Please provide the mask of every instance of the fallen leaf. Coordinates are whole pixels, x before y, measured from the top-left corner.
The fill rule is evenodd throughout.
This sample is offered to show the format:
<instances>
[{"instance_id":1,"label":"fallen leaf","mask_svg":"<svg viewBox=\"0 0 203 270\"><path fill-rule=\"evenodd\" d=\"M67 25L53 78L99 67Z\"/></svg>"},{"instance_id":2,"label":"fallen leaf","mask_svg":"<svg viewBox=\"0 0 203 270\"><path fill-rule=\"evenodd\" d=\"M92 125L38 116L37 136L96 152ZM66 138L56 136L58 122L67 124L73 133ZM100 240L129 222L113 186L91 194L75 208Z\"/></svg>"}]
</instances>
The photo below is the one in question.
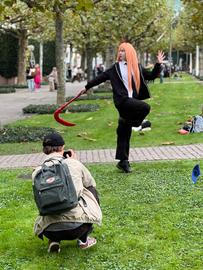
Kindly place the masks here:
<instances>
[{"instance_id":1,"label":"fallen leaf","mask_svg":"<svg viewBox=\"0 0 203 270\"><path fill-rule=\"evenodd\" d=\"M93 119L93 118L94 117L90 117L85 120L89 121Z\"/></svg>"},{"instance_id":2,"label":"fallen leaf","mask_svg":"<svg viewBox=\"0 0 203 270\"><path fill-rule=\"evenodd\" d=\"M97 140L89 137L83 137L83 139L90 141L95 141Z\"/></svg>"},{"instance_id":3,"label":"fallen leaf","mask_svg":"<svg viewBox=\"0 0 203 270\"><path fill-rule=\"evenodd\" d=\"M169 141L167 142L163 142L160 144L165 145L175 145L175 142Z\"/></svg>"},{"instance_id":4,"label":"fallen leaf","mask_svg":"<svg viewBox=\"0 0 203 270\"><path fill-rule=\"evenodd\" d=\"M108 122L108 126L111 127L114 123L115 122Z\"/></svg>"},{"instance_id":5,"label":"fallen leaf","mask_svg":"<svg viewBox=\"0 0 203 270\"><path fill-rule=\"evenodd\" d=\"M89 137L87 132L82 132L76 135L78 136L76 137L80 137L85 140L92 141L96 141L96 139Z\"/></svg>"},{"instance_id":6,"label":"fallen leaf","mask_svg":"<svg viewBox=\"0 0 203 270\"><path fill-rule=\"evenodd\" d=\"M82 132L78 134L77 133L77 137L83 137L88 135L87 132Z\"/></svg>"}]
</instances>

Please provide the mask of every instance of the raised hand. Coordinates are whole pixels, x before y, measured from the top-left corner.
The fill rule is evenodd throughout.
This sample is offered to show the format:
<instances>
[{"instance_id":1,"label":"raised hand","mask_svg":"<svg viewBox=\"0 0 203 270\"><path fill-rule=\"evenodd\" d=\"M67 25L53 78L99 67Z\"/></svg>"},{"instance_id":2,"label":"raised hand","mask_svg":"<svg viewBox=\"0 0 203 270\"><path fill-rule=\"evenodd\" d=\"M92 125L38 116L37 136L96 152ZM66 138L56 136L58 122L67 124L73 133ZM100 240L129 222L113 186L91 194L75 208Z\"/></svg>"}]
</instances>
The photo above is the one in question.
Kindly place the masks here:
<instances>
[{"instance_id":1,"label":"raised hand","mask_svg":"<svg viewBox=\"0 0 203 270\"><path fill-rule=\"evenodd\" d=\"M157 54L157 63L160 63L161 64L165 58L164 52L161 50L159 50Z\"/></svg>"}]
</instances>

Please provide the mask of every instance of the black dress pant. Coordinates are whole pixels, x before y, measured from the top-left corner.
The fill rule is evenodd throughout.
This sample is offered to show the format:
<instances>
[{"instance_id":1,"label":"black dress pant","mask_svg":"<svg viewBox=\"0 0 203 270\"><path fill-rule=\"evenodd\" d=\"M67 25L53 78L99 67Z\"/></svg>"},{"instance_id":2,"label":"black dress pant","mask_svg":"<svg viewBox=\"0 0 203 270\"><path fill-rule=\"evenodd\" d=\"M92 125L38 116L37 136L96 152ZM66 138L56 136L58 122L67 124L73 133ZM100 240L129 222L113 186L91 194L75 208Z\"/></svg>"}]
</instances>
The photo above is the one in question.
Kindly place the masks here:
<instances>
[{"instance_id":1,"label":"black dress pant","mask_svg":"<svg viewBox=\"0 0 203 270\"><path fill-rule=\"evenodd\" d=\"M132 129L133 126L137 127L141 125L142 122L150 112L150 106L146 103L144 101L132 98L128 98L126 101L117 107L120 117L118 121L117 134L117 141L116 156L115 158L119 160L128 160L129 157L130 141Z\"/></svg>"}]
</instances>

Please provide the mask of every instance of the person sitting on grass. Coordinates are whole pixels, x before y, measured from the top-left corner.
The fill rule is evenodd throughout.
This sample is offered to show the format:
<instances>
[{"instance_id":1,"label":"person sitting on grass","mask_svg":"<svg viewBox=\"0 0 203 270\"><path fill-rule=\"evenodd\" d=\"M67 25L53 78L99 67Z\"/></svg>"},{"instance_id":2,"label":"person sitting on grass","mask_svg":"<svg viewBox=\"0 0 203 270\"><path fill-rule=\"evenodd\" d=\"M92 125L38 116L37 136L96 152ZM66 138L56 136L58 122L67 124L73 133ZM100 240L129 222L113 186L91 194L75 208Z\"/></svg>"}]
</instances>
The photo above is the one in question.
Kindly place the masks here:
<instances>
[{"instance_id":1,"label":"person sitting on grass","mask_svg":"<svg viewBox=\"0 0 203 270\"><path fill-rule=\"evenodd\" d=\"M72 149L65 153L64 148L65 142L61 135L57 133L52 133L44 137L43 144L43 151L47 156L46 160L51 158L58 159L65 157L64 161L68 166L70 173L79 201L77 205L73 209L65 211L61 214L49 215L44 216L40 215L37 217L34 228L35 235L36 235L43 240L43 235L49 239L49 243L48 252L60 252L60 242L63 240L72 240L77 239L77 244L80 249L86 249L96 244L96 239L88 236L92 231L94 223L100 225L102 218L102 213L99 204L98 194L96 188L96 182L89 171L81 162L77 160L76 155ZM34 170L32 176L33 182L34 184L34 178L41 168L41 165Z\"/></svg>"}]
</instances>

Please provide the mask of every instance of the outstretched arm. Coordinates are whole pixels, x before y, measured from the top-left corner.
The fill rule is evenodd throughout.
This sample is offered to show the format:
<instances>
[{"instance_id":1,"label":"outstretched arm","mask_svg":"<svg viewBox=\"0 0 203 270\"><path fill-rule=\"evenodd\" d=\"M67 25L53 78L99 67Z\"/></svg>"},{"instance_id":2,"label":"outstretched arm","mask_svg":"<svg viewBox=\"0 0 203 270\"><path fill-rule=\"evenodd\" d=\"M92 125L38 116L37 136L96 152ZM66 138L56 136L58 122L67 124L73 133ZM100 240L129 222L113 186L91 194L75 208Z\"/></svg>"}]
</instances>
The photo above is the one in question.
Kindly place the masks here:
<instances>
[{"instance_id":1,"label":"outstretched arm","mask_svg":"<svg viewBox=\"0 0 203 270\"><path fill-rule=\"evenodd\" d=\"M165 56L163 52L164 51L158 51L157 56L157 61L152 71L149 71L144 68L142 68L142 72L145 80L153 80L157 78L158 77L161 70L161 64L165 58Z\"/></svg>"},{"instance_id":2,"label":"outstretched arm","mask_svg":"<svg viewBox=\"0 0 203 270\"><path fill-rule=\"evenodd\" d=\"M108 72L103 72L102 74L98 76L94 79L88 82L86 86L85 85L86 90L87 90L104 82L109 79L109 77L107 73Z\"/></svg>"}]
</instances>

